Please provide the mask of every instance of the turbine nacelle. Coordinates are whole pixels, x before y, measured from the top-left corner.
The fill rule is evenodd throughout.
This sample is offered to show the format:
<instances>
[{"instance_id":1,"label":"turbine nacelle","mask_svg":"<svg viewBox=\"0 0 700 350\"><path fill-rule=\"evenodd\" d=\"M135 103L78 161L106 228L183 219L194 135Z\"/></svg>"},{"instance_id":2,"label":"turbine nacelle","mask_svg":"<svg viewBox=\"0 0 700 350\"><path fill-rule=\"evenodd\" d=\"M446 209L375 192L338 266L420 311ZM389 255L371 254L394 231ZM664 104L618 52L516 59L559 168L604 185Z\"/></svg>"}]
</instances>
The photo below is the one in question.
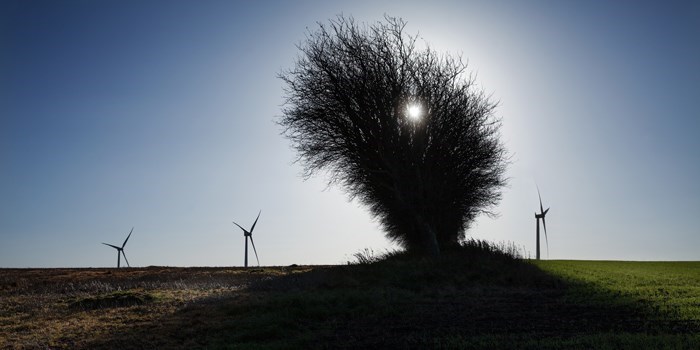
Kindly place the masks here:
<instances>
[{"instance_id":1,"label":"turbine nacelle","mask_svg":"<svg viewBox=\"0 0 700 350\"><path fill-rule=\"evenodd\" d=\"M539 215L536 211L535 213L535 217L539 219L544 218L547 213L548 212L550 208L548 208L543 212L539 213Z\"/></svg>"}]
</instances>

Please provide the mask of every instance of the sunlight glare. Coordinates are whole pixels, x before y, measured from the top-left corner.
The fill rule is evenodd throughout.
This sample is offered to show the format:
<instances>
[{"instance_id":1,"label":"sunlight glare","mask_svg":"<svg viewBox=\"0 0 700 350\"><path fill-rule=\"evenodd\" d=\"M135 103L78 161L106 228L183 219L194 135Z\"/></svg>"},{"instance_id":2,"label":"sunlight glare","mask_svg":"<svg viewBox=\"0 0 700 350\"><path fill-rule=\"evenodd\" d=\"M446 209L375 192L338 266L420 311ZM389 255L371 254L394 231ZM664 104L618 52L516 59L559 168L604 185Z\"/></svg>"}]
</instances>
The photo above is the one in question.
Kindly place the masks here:
<instances>
[{"instance_id":1,"label":"sunlight glare","mask_svg":"<svg viewBox=\"0 0 700 350\"><path fill-rule=\"evenodd\" d=\"M417 121L421 118L422 114L422 110L420 105L418 104L411 104L407 106L407 117L413 121Z\"/></svg>"}]
</instances>

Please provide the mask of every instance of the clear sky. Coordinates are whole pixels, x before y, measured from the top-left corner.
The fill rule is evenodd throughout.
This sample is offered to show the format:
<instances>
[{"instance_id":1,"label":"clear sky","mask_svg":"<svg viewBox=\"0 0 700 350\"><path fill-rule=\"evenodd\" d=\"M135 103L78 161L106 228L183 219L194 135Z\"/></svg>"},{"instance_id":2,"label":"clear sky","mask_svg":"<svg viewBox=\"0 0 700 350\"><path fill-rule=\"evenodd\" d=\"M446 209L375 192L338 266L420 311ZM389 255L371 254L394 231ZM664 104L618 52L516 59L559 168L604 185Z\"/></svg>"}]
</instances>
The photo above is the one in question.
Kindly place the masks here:
<instances>
[{"instance_id":1,"label":"clear sky","mask_svg":"<svg viewBox=\"0 0 700 350\"><path fill-rule=\"evenodd\" d=\"M114 266L115 250L99 243L121 244L132 226L136 228L125 250L132 266L165 265L178 266L243 265L243 233L231 223L232 219L248 227L262 209L254 235L262 265L343 263L364 247L380 251L392 247L366 210L320 176L304 182L294 154L274 120L281 112L283 92L277 73L292 66L307 28L342 13L363 21L379 21L385 13L408 21L407 32L417 33L437 51L464 55L483 89L502 102L497 115L503 119L503 139L513 156L508 175L511 179L495 218L481 217L469 232L472 237L514 242L534 254L535 218L538 183L546 207L552 206L547 218L551 259L700 260L700 6L698 2L588 1L351 1L0 1L0 267L65 267Z\"/></svg>"}]
</instances>

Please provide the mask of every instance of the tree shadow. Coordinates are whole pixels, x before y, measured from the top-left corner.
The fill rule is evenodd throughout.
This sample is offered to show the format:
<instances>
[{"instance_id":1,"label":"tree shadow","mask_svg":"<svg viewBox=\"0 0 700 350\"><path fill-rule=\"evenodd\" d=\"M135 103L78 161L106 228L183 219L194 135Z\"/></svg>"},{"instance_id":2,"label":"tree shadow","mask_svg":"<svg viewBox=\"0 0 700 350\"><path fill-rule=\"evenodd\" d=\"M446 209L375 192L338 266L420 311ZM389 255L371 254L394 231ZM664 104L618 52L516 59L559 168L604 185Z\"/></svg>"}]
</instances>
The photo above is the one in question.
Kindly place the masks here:
<instances>
[{"instance_id":1,"label":"tree shadow","mask_svg":"<svg viewBox=\"0 0 700 350\"><path fill-rule=\"evenodd\" d=\"M459 261L382 261L374 264L305 268L288 267L283 275L258 278L240 291L217 297L203 299L153 323L135 325L127 330L90 343L87 348L363 348L372 347L395 348L448 347L470 347L470 339L509 339L516 343L502 343L501 347L516 347L520 340L570 339L601 334L661 335L685 335L700 332L698 320L684 320L676 310L651 303L641 303L633 298L603 289L593 284L561 279L528 262L498 257L478 257ZM488 343L486 347L499 347L498 343Z\"/></svg>"}]
</instances>

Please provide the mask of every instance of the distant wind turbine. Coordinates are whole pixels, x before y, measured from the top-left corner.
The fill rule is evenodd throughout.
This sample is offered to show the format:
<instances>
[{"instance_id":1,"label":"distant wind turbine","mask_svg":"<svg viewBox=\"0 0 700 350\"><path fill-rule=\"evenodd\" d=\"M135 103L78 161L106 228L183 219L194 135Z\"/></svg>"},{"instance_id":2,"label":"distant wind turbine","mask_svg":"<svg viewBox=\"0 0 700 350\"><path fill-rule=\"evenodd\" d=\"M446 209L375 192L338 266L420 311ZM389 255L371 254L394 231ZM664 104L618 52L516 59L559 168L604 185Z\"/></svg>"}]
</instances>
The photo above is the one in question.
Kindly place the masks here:
<instances>
[{"instance_id":1,"label":"distant wind turbine","mask_svg":"<svg viewBox=\"0 0 700 350\"><path fill-rule=\"evenodd\" d=\"M114 248L117 250L118 256L117 268L121 267L120 266L120 259L121 255L123 255L127 264L128 267L130 267L128 260L124 252L124 247L129 239L134 228L132 226L132 229L123 243L121 247L105 243L101 243L103 244Z\"/></svg>"},{"instance_id":2,"label":"distant wind turbine","mask_svg":"<svg viewBox=\"0 0 700 350\"><path fill-rule=\"evenodd\" d=\"M547 247L547 255L549 251L548 248L548 243L545 217L548 212L550 208L544 211L543 207L540 192L538 187L537 187L540 206L540 213L535 213L537 223L536 230L536 259L540 261L540 229L539 220L541 219L544 230L546 243Z\"/></svg>"},{"instance_id":3,"label":"distant wind turbine","mask_svg":"<svg viewBox=\"0 0 700 350\"><path fill-rule=\"evenodd\" d=\"M237 226L242 230L243 230L245 239L245 251L244 266L248 268L248 239L249 237L255 254L258 265L259 267L259 261L257 253L252 236L253 231L255 227L260 216L261 211L260 211L255 221L251 227L249 231L245 229L235 222L232 222Z\"/></svg>"}]
</instances>

